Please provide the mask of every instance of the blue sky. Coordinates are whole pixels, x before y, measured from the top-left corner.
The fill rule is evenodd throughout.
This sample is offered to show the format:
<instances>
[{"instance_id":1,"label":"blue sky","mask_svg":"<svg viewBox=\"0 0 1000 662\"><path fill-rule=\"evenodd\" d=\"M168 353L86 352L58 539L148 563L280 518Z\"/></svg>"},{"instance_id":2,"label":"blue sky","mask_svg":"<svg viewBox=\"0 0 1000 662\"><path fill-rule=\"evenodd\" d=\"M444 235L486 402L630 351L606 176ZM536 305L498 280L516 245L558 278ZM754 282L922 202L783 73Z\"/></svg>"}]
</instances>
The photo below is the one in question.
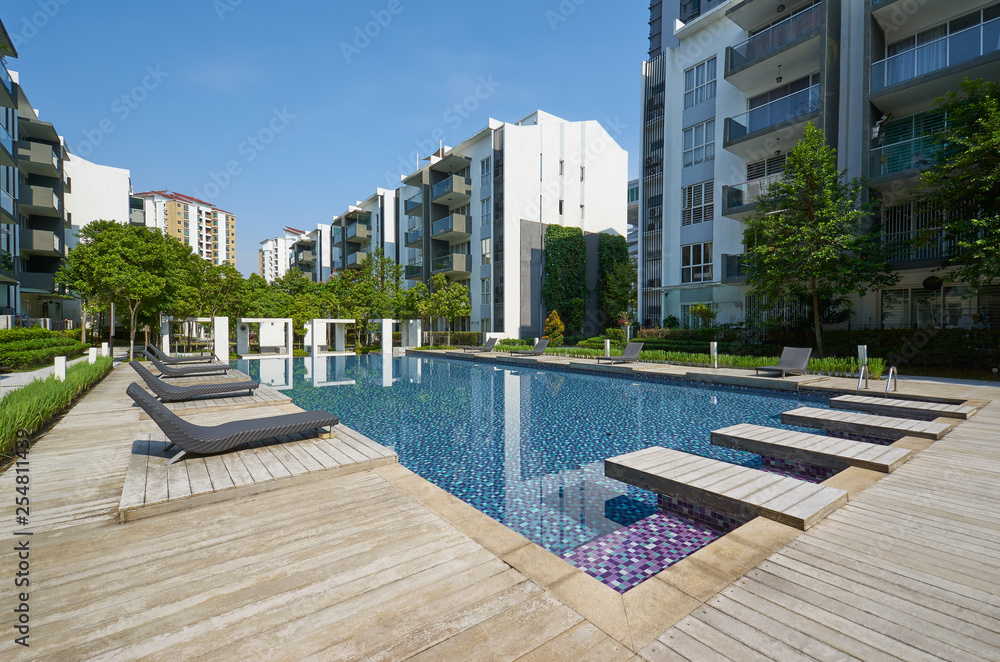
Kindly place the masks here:
<instances>
[{"instance_id":1,"label":"blue sky","mask_svg":"<svg viewBox=\"0 0 1000 662\"><path fill-rule=\"evenodd\" d=\"M18 49L20 58L7 60L43 120L53 122L73 152L97 163L130 169L135 192L161 188L201 197L237 215L238 268L247 274L257 269L257 244L287 225L309 229L386 185L419 150L424 156L443 131L445 144L454 144L484 126L488 117L514 122L538 108L572 120L597 119L620 135L618 141L630 154L630 177L638 174L640 66L648 47L648 3L644 0L510 0L503 2L368 0L275 3L250 0L176 0L170 3L37 0L6 2L1 17Z\"/></svg>"}]
</instances>

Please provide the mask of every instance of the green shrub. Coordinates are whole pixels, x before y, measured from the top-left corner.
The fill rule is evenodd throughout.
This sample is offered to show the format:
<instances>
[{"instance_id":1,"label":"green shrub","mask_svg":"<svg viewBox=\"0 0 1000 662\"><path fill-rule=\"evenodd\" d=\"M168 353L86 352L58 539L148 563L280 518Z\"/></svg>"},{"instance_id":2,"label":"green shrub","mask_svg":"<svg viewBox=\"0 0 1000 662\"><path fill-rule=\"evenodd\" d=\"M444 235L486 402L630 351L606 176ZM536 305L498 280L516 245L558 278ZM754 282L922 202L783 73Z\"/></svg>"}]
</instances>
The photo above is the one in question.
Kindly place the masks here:
<instances>
[{"instance_id":1,"label":"green shrub","mask_svg":"<svg viewBox=\"0 0 1000 662\"><path fill-rule=\"evenodd\" d=\"M53 332L39 328L14 328L10 329L4 329L0 330L0 344L24 340L52 337Z\"/></svg>"},{"instance_id":2,"label":"green shrub","mask_svg":"<svg viewBox=\"0 0 1000 662\"><path fill-rule=\"evenodd\" d=\"M546 320L543 338L549 339L549 346L557 347L563 344L563 335L565 331L565 327L559 316L558 311L553 309Z\"/></svg>"},{"instance_id":3,"label":"green shrub","mask_svg":"<svg viewBox=\"0 0 1000 662\"><path fill-rule=\"evenodd\" d=\"M56 356L67 356L67 358L73 358L83 353L89 346L84 343L77 342L71 345L62 345L22 351L6 351L0 348L0 364L11 367L15 370L31 370L50 365Z\"/></svg>"},{"instance_id":4,"label":"green shrub","mask_svg":"<svg viewBox=\"0 0 1000 662\"><path fill-rule=\"evenodd\" d=\"M627 341L627 337L625 331L620 328L613 327L605 330L606 337L612 340L612 343L618 347L624 347Z\"/></svg>"},{"instance_id":5,"label":"green shrub","mask_svg":"<svg viewBox=\"0 0 1000 662\"><path fill-rule=\"evenodd\" d=\"M0 456L9 458L17 435L17 431L23 429L30 435L44 427L52 417L73 402L75 398L102 379L109 373L113 366L113 360L109 357L99 358L95 364L84 362L68 367L65 381L57 381L54 376L32 382L17 390L7 394L0 402Z\"/></svg>"}]
</instances>

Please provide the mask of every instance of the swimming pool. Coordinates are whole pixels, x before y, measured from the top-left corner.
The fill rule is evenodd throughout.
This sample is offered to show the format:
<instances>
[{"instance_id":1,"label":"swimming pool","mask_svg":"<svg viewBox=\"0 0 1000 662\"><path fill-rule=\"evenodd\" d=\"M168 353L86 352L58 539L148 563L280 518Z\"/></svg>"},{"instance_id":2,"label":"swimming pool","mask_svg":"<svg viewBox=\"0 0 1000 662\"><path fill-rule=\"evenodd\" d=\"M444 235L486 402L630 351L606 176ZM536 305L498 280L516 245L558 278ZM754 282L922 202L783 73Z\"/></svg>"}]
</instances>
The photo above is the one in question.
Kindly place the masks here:
<instances>
[{"instance_id":1,"label":"swimming pool","mask_svg":"<svg viewBox=\"0 0 1000 662\"><path fill-rule=\"evenodd\" d=\"M760 456L710 445L710 431L742 422L781 427L780 413L802 405L827 407L825 397L685 383L649 378L633 378L421 356L390 357L360 356L238 361L235 367L283 391L303 409L325 409L339 416L344 424L396 451L403 465L547 549L591 571L589 564L606 562L607 545L632 549L616 567L616 574L635 560L635 551L663 538L677 547L660 564L699 548L719 536L726 525L700 527L687 521L664 521L654 494L604 477L603 459L658 444L746 466L760 467ZM611 584L623 591L638 576Z\"/></svg>"}]
</instances>

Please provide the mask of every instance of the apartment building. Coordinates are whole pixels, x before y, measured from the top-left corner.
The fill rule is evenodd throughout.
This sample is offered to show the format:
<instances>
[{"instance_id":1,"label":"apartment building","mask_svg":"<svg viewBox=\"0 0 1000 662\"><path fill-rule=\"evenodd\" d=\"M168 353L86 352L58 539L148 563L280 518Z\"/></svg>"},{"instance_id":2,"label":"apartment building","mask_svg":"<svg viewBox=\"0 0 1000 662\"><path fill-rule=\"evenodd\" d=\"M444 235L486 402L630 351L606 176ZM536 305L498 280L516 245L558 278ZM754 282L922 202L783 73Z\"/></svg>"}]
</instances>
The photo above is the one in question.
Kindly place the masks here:
<instances>
[{"instance_id":1,"label":"apartment building","mask_svg":"<svg viewBox=\"0 0 1000 662\"><path fill-rule=\"evenodd\" d=\"M638 262L638 243L640 208L640 179L633 179L628 182L627 201L627 239L630 257Z\"/></svg>"},{"instance_id":2,"label":"apartment building","mask_svg":"<svg viewBox=\"0 0 1000 662\"><path fill-rule=\"evenodd\" d=\"M400 257L408 284L429 283L434 275L442 274L469 287L472 312L468 319L456 320L456 328L507 336L540 337L547 312L541 296L543 239L546 227L552 224L581 228L588 237L594 259L588 261L591 279L596 284L596 238L601 231L626 235L627 154L597 121L568 121L538 110L513 124L490 119L487 126L454 147L439 149L412 173L403 177L399 193L404 219L400 234ZM595 302L588 302L587 329L596 332Z\"/></svg>"},{"instance_id":3,"label":"apartment building","mask_svg":"<svg viewBox=\"0 0 1000 662\"><path fill-rule=\"evenodd\" d=\"M259 275L269 283L284 276L292 262L292 246L299 237L304 234L301 230L285 227L283 236L266 239L260 243L259 254Z\"/></svg>"},{"instance_id":4,"label":"apartment building","mask_svg":"<svg viewBox=\"0 0 1000 662\"><path fill-rule=\"evenodd\" d=\"M235 266L236 224L235 216L230 212L218 208L210 203L185 195L166 190L139 193L134 197L143 200L145 226L158 229L190 246L194 253L216 265L227 263Z\"/></svg>"},{"instance_id":5,"label":"apartment building","mask_svg":"<svg viewBox=\"0 0 1000 662\"><path fill-rule=\"evenodd\" d=\"M400 244L398 240L400 209L399 191L377 188L375 193L366 199L350 206L347 211L333 218L331 241L332 271L337 272L343 269L356 269L366 257L379 248L386 257L400 263Z\"/></svg>"},{"instance_id":6,"label":"apartment building","mask_svg":"<svg viewBox=\"0 0 1000 662\"><path fill-rule=\"evenodd\" d=\"M932 233L941 216L918 210L911 201L919 172L930 163L927 138L944 119L930 111L932 102L967 76L1000 80L998 3L966 0L947 2L805 0L777 3L755 0L690 0L668 5L656 0L650 4L650 57L642 66L643 159L639 245L640 318L646 325L657 325L670 314L693 326L687 311L694 302L715 305L721 322L759 319L763 314L762 303L748 293L741 268L743 220L754 211L755 199L782 173L785 157L810 122L823 130L849 176L869 176L882 198L888 240ZM893 265L904 277L899 288L858 298L853 309L855 326L955 325L959 318L983 318L982 309L998 305L993 293L964 300L965 288L942 286L931 271L943 264L944 245L924 242L925 246L897 257Z\"/></svg>"},{"instance_id":7,"label":"apartment building","mask_svg":"<svg viewBox=\"0 0 1000 662\"><path fill-rule=\"evenodd\" d=\"M316 228L308 232L299 231L294 240L290 245L289 257L290 261L290 268L298 270L315 283L325 282L332 274L332 245L331 236L333 227L329 224L317 224ZM294 234L294 230L286 227L286 236L290 231Z\"/></svg>"}]
</instances>

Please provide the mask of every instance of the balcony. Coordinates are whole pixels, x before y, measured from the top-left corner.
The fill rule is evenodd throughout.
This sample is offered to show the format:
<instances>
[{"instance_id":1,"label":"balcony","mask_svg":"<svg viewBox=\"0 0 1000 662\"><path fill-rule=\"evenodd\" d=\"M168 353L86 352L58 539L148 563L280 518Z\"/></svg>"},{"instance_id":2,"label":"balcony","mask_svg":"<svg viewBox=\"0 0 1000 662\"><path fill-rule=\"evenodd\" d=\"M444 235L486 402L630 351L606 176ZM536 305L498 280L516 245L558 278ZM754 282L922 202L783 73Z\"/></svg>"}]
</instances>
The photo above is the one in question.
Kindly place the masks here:
<instances>
[{"instance_id":1,"label":"balcony","mask_svg":"<svg viewBox=\"0 0 1000 662\"><path fill-rule=\"evenodd\" d=\"M16 224L18 221L14 212L14 199L6 190L0 189L0 210L3 210L0 214L0 223Z\"/></svg>"},{"instance_id":2,"label":"balcony","mask_svg":"<svg viewBox=\"0 0 1000 662\"><path fill-rule=\"evenodd\" d=\"M314 252L310 251L300 251L296 256L296 262L300 264L315 264L316 260L316 256Z\"/></svg>"},{"instance_id":3,"label":"balcony","mask_svg":"<svg viewBox=\"0 0 1000 662\"><path fill-rule=\"evenodd\" d=\"M22 212L29 214L57 217L62 217L61 206L61 201L52 189L44 186L22 185L20 189L19 204Z\"/></svg>"},{"instance_id":4,"label":"balcony","mask_svg":"<svg viewBox=\"0 0 1000 662\"><path fill-rule=\"evenodd\" d=\"M406 265L404 271L404 277L408 280L423 280L423 266L422 262L415 263Z\"/></svg>"},{"instance_id":5,"label":"balcony","mask_svg":"<svg viewBox=\"0 0 1000 662\"><path fill-rule=\"evenodd\" d=\"M6 128L0 125L0 146L3 146L0 150L0 165L10 167L16 167L17 163L15 157L14 141L11 135Z\"/></svg>"},{"instance_id":6,"label":"balcony","mask_svg":"<svg viewBox=\"0 0 1000 662\"><path fill-rule=\"evenodd\" d=\"M925 228L923 229L895 232L888 232L884 234L884 241L891 246L889 257L889 262L893 264L922 262L924 266L939 265L948 257L954 243L946 237L940 228ZM909 265L913 267L918 265Z\"/></svg>"},{"instance_id":7,"label":"balcony","mask_svg":"<svg viewBox=\"0 0 1000 662\"><path fill-rule=\"evenodd\" d=\"M869 177L873 178L918 169L928 168L934 164L942 145L936 143L933 136L922 136L913 139L896 143L871 150Z\"/></svg>"},{"instance_id":8,"label":"balcony","mask_svg":"<svg viewBox=\"0 0 1000 662\"><path fill-rule=\"evenodd\" d=\"M16 102L14 97L12 80L8 71L4 63L0 61L0 106L10 108L16 108Z\"/></svg>"},{"instance_id":9,"label":"balcony","mask_svg":"<svg viewBox=\"0 0 1000 662\"><path fill-rule=\"evenodd\" d=\"M811 120L817 118L820 107L820 83L812 86L725 120L725 131L724 148L746 159L755 154L771 151L775 148L768 143L768 135L782 128L782 146L787 145L789 149L796 144L805 125Z\"/></svg>"},{"instance_id":10,"label":"balcony","mask_svg":"<svg viewBox=\"0 0 1000 662\"><path fill-rule=\"evenodd\" d=\"M471 236L468 217L461 214L453 214L449 216L434 222L432 226L432 238L438 240L446 240L450 242L467 241Z\"/></svg>"},{"instance_id":11,"label":"balcony","mask_svg":"<svg viewBox=\"0 0 1000 662\"><path fill-rule=\"evenodd\" d=\"M345 235L346 241L353 243L365 244L371 241L371 228L370 224L366 224L359 221L351 224L346 228Z\"/></svg>"},{"instance_id":12,"label":"balcony","mask_svg":"<svg viewBox=\"0 0 1000 662\"><path fill-rule=\"evenodd\" d=\"M22 230L20 234L20 249L21 253L26 255L30 254L47 256L52 257L63 257L61 239L53 231L39 230Z\"/></svg>"},{"instance_id":13,"label":"balcony","mask_svg":"<svg viewBox=\"0 0 1000 662\"><path fill-rule=\"evenodd\" d=\"M18 281L14 274L14 259L12 254L6 250L0 249L0 283L7 284L17 284Z\"/></svg>"},{"instance_id":14,"label":"balcony","mask_svg":"<svg viewBox=\"0 0 1000 662\"><path fill-rule=\"evenodd\" d=\"M889 112L918 102L922 99L937 97L954 88L963 77L973 78L987 75L995 69L1000 49L1000 17L918 46L871 64L871 97L879 99L878 105L883 112Z\"/></svg>"},{"instance_id":15,"label":"balcony","mask_svg":"<svg viewBox=\"0 0 1000 662\"><path fill-rule=\"evenodd\" d=\"M444 180L433 185L431 191L431 202L435 204L441 204L451 207L468 202L471 194L471 183L470 178L456 175L451 175Z\"/></svg>"},{"instance_id":16,"label":"balcony","mask_svg":"<svg viewBox=\"0 0 1000 662\"><path fill-rule=\"evenodd\" d=\"M421 217L423 209L422 202L422 194L418 194L404 201L404 211L406 215L417 217Z\"/></svg>"},{"instance_id":17,"label":"balcony","mask_svg":"<svg viewBox=\"0 0 1000 662\"><path fill-rule=\"evenodd\" d=\"M18 167L27 173L56 178L60 177L58 156L51 146L43 143L22 140L17 142L19 162Z\"/></svg>"},{"instance_id":18,"label":"balcony","mask_svg":"<svg viewBox=\"0 0 1000 662\"><path fill-rule=\"evenodd\" d=\"M740 283L745 281L746 275L746 266L743 260L745 254L734 254L736 255L722 254L722 261L723 274L722 283Z\"/></svg>"},{"instance_id":19,"label":"balcony","mask_svg":"<svg viewBox=\"0 0 1000 662\"><path fill-rule=\"evenodd\" d=\"M368 257L367 252L362 251L358 251L347 255L345 262L345 268L351 268L355 269L360 268L361 262Z\"/></svg>"},{"instance_id":20,"label":"balcony","mask_svg":"<svg viewBox=\"0 0 1000 662\"><path fill-rule=\"evenodd\" d=\"M37 272L20 272L18 280L19 280L22 293L35 293L50 294L56 292L56 286L53 273Z\"/></svg>"},{"instance_id":21,"label":"balcony","mask_svg":"<svg viewBox=\"0 0 1000 662\"><path fill-rule=\"evenodd\" d=\"M442 274L454 278L465 278L471 276L470 260L470 256L466 254L460 254L456 253L442 256L433 260L432 265L432 274Z\"/></svg>"},{"instance_id":22,"label":"balcony","mask_svg":"<svg viewBox=\"0 0 1000 662\"><path fill-rule=\"evenodd\" d=\"M741 220L752 213L756 211L756 201L759 196L767 192L770 185L781 178L781 173L733 185L723 185L723 216L736 220Z\"/></svg>"},{"instance_id":23,"label":"balcony","mask_svg":"<svg viewBox=\"0 0 1000 662\"><path fill-rule=\"evenodd\" d=\"M821 56L822 41L819 37L823 19L822 5L814 5L759 33L739 44L726 49L725 79L742 90L758 87L762 81L770 79L777 67L782 65L781 74L787 80L794 80L812 72ZM765 63L768 68L766 77L758 66Z\"/></svg>"},{"instance_id":24,"label":"balcony","mask_svg":"<svg viewBox=\"0 0 1000 662\"><path fill-rule=\"evenodd\" d=\"M423 229L419 227L410 230L405 233L405 245L410 248L421 248L423 240Z\"/></svg>"}]
</instances>

